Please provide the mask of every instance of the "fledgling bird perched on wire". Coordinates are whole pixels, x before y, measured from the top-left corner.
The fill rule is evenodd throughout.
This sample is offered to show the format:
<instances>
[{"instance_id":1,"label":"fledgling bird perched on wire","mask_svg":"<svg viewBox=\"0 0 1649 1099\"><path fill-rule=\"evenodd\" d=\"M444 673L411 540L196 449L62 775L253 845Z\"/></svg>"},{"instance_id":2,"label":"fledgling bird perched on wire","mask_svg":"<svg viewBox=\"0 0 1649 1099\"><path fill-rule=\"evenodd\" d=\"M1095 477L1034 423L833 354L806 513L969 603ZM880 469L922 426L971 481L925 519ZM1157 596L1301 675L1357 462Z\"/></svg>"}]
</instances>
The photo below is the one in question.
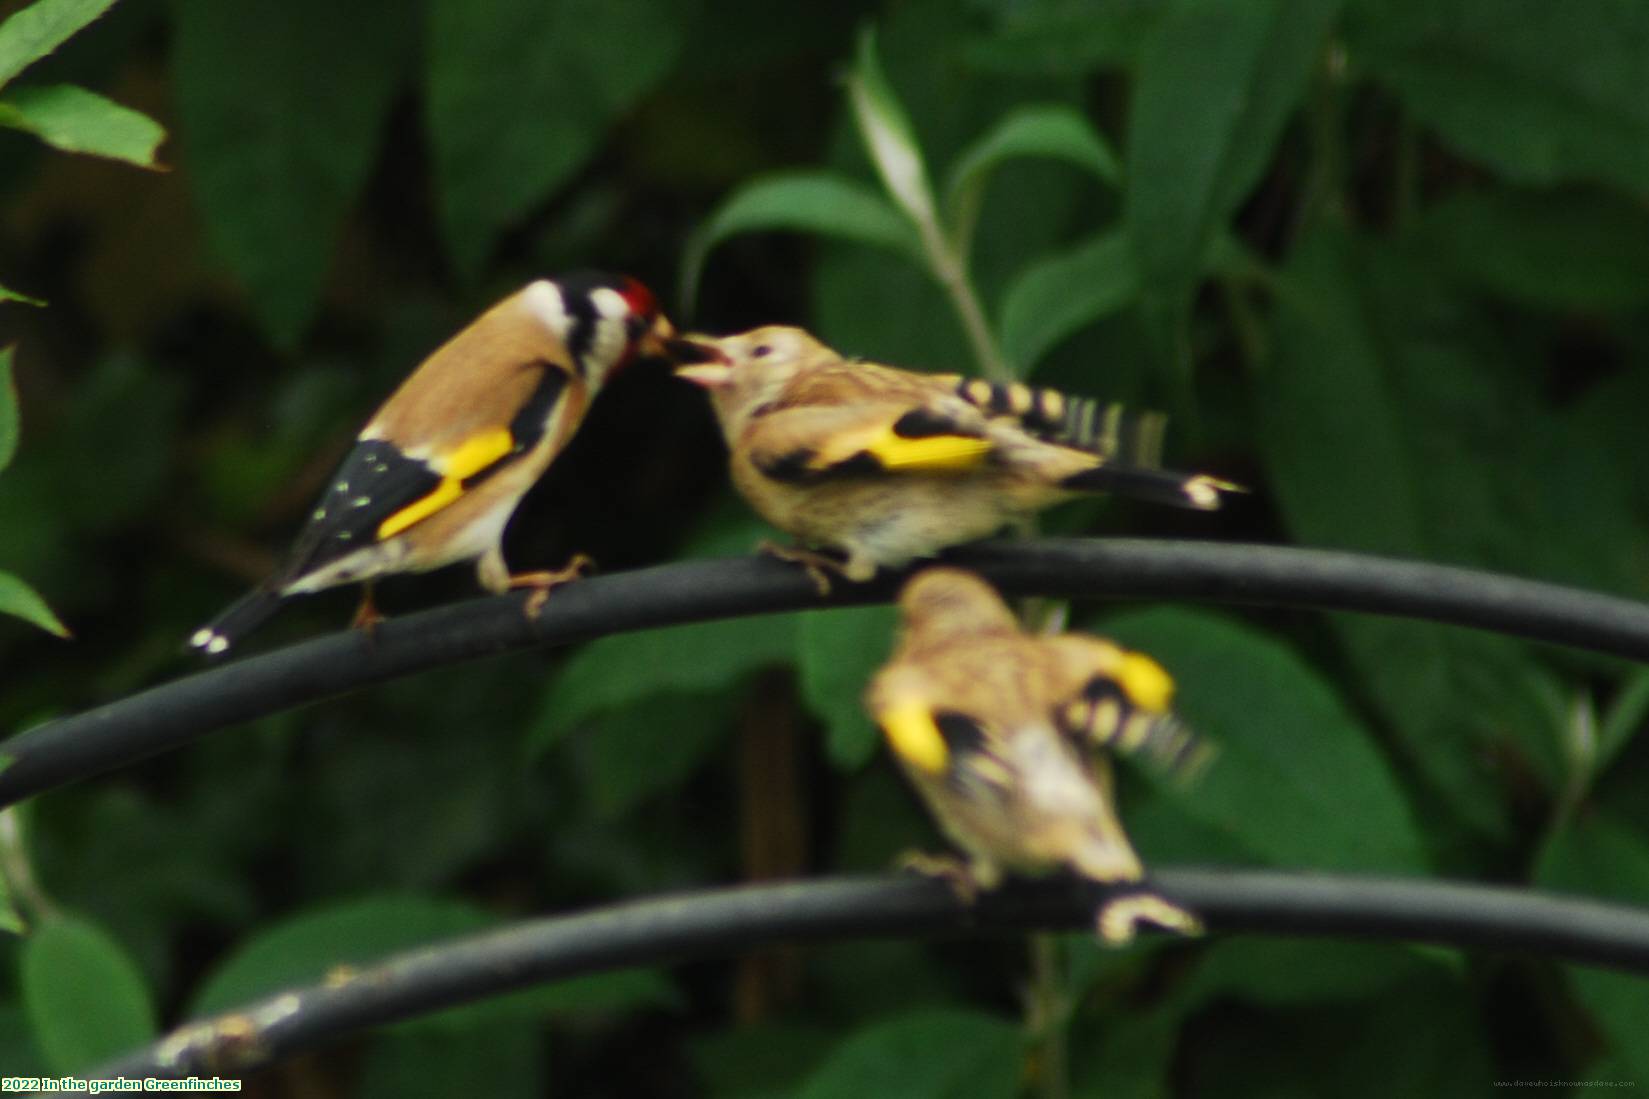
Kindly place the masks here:
<instances>
[{"instance_id":1,"label":"fledgling bird perched on wire","mask_svg":"<svg viewBox=\"0 0 1649 1099\"><path fill-rule=\"evenodd\" d=\"M594 272L581 272L531 283L496 305L434 352L401 385L366 424L311 513L279 571L190 637L189 646L209 656L219 656L290 598L353 582L366 584L356 625L370 625L379 619L372 603L372 580L393 573L426 571L468 559L477 559L479 581L491 593L521 587L537 589L530 610L556 585L572 578L589 562L580 555L564 570L510 574L501 551L503 530L520 500L572 438L603 382L641 355L661 356L674 333L649 290L635 279Z\"/></svg>"},{"instance_id":2,"label":"fledgling bird perched on wire","mask_svg":"<svg viewBox=\"0 0 1649 1099\"><path fill-rule=\"evenodd\" d=\"M1163 419L1019 384L994 384L953 374L926 374L844 357L797 327L770 326L722 338L688 336L677 342L697 349L699 361L678 365L677 375L707 388L730 451L734 484L759 514L803 543L841 551L845 563L799 549L768 549L807 565L823 591L828 591L827 568L857 582L951 546L985 537L1052 504L1090 492L1108 492L1204 510L1220 507L1222 493L1237 487L1207 475L1183 475L1158 468Z\"/></svg>"},{"instance_id":3,"label":"fledgling bird perched on wire","mask_svg":"<svg viewBox=\"0 0 1649 1099\"><path fill-rule=\"evenodd\" d=\"M948 837L966 853L967 863L919 855L911 865L946 877L965 899L1000 883L1004 871L1038 874L1063 869L1099 883L1139 882L1144 871L1115 814L1104 749L1141 754L1181 774L1200 768L1211 750L1171 717L1172 679L1155 660L1096 637L1075 633L1043 637L1026 633L994 589L973 573L946 567L925 568L906 584L898 600L904 627L896 652L870 683L864 701L898 761ZM1142 920L1189 935L1201 932L1200 920L1180 906L1142 887L1113 898L1096 913L1096 929L1108 942L1127 943Z\"/></svg>"}]
</instances>

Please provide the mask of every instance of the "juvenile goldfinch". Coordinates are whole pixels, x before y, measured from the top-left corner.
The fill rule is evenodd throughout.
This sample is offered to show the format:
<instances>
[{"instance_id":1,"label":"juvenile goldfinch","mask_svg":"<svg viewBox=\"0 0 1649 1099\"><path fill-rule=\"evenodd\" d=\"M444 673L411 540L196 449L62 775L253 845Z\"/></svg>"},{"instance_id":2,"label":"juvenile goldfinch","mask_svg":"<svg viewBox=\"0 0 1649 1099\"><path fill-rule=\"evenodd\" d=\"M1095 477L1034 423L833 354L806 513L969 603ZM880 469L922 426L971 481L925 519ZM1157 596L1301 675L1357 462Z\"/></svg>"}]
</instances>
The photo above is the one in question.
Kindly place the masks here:
<instances>
[{"instance_id":1,"label":"juvenile goldfinch","mask_svg":"<svg viewBox=\"0 0 1649 1099\"><path fill-rule=\"evenodd\" d=\"M1107 761L1097 746L1149 753L1172 765L1184 765L1195 744L1170 715L1173 681L1156 661L1098 638L1074 633L1048 637L1027 634L995 591L973 573L938 567L923 570L906 584L898 600L904 624L897 650L868 686L865 703L900 764L944 831L967 855L967 863L918 856L914 867L946 876L965 898L1000 883L1004 871L1038 874L1064 869L1101 883L1138 882L1144 871L1114 812ZM1190 935L1201 931L1196 916L1142 887L1111 900L1096 915L1096 930L1109 942L1126 943L1142 920Z\"/></svg>"},{"instance_id":2,"label":"juvenile goldfinch","mask_svg":"<svg viewBox=\"0 0 1649 1099\"><path fill-rule=\"evenodd\" d=\"M838 571L853 581L868 580L879 567L897 567L950 546L979 539L1053 504L1088 492L1115 492L1198 509L1216 509L1231 485L1206 475L1181 475L1156 468L1163 420L1021 384L998 385L953 374L925 374L843 357L799 328L772 326L722 338L691 336L677 342L697 348L697 360L677 366L677 375L707 388L730 451L733 482L757 513L802 542L842 552L846 563L802 551L774 551L807 564L824 591L829 587L820 567Z\"/></svg>"},{"instance_id":3,"label":"juvenile goldfinch","mask_svg":"<svg viewBox=\"0 0 1649 1099\"><path fill-rule=\"evenodd\" d=\"M648 288L628 277L582 272L531 283L496 305L434 352L396 390L365 426L309 516L281 570L191 636L188 645L210 656L219 655L272 614L285 599L348 583L366 584L357 624L376 622L370 582L386 574L427 571L474 557L481 585L490 592L530 586L542 596L589 562L580 556L563 571L510 574L501 551L502 532L521 498L573 436L602 383L639 355L662 355L673 331Z\"/></svg>"}]
</instances>

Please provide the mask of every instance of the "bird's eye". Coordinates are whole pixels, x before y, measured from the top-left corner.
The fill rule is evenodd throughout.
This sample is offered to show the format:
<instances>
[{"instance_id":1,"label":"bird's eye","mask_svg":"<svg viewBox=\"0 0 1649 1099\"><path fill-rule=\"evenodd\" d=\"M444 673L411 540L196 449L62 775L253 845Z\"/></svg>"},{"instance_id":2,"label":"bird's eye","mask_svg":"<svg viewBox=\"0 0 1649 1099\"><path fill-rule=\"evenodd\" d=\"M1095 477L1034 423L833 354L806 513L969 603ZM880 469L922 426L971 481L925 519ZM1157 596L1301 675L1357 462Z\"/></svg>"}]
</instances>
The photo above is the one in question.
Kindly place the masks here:
<instances>
[{"instance_id":1,"label":"bird's eye","mask_svg":"<svg viewBox=\"0 0 1649 1099\"><path fill-rule=\"evenodd\" d=\"M772 346L764 344L754 348L751 353L751 358L762 358L768 356L772 351Z\"/></svg>"}]
</instances>

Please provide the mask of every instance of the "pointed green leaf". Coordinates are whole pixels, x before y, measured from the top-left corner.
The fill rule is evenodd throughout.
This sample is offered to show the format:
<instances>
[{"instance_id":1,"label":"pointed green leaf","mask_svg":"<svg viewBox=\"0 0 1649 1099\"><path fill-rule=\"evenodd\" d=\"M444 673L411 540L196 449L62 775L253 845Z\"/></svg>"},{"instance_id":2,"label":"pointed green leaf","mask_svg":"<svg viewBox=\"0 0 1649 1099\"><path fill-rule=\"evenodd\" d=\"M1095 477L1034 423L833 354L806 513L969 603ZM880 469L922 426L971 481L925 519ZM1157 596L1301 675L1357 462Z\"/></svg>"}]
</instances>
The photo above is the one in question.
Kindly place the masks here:
<instances>
[{"instance_id":1,"label":"pointed green leaf","mask_svg":"<svg viewBox=\"0 0 1649 1099\"><path fill-rule=\"evenodd\" d=\"M1531 192L1502 188L1463 191L1429 207L1418 230L1423 240L1453 271L1496 294L1534 306L1567 310L1630 309L1649 301L1649 214L1640 201L1576 187L1552 192Z\"/></svg>"},{"instance_id":2,"label":"pointed green leaf","mask_svg":"<svg viewBox=\"0 0 1649 1099\"><path fill-rule=\"evenodd\" d=\"M150 117L75 85L21 86L0 95L0 124L32 134L59 150L121 160L142 167L157 167L154 154L166 135L164 129Z\"/></svg>"},{"instance_id":3,"label":"pointed green leaf","mask_svg":"<svg viewBox=\"0 0 1649 1099\"><path fill-rule=\"evenodd\" d=\"M799 1099L858 1099L865 1096L897 1096L903 1099L1008 1099L1019 1094L1022 1040L1018 1026L982 1013L928 1008L872 1024L850 1035L795 1093Z\"/></svg>"},{"instance_id":4,"label":"pointed green leaf","mask_svg":"<svg viewBox=\"0 0 1649 1099\"><path fill-rule=\"evenodd\" d=\"M22 579L8 572L0 571L0 613L23 619L61 638L68 639L71 635L69 631L40 596Z\"/></svg>"},{"instance_id":5,"label":"pointed green leaf","mask_svg":"<svg viewBox=\"0 0 1649 1099\"><path fill-rule=\"evenodd\" d=\"M1578 179L1608 182L1634 196L1642 194L1649 170L1649 7L1631 0L1568 0L1560 5L1541 0L1439 0L1418 5L1405 0L1356 0L1348 9L1346 35L1349 51L1375 80L1389 87L1425 125L1453 148L1516 181L1539 186Z\"/></svg>"},{"instance_id":6,"label":"pointed green leaf","mask_svg":"<svg viewBox=\"0 0 1649 1099\"><path fill-rule=\"evenodd\" d=\"M1587 807L1553 835L1538 856L1535 880L1542 887L1579 895L1649 906L1649 837L1596 807ZM1567 970L1581 1001L1590 1009L1613 1046L1614 1057L1637 1079L1649 1079L1649 1029L1642 1024L1649 1015L1649 984L1638 975L1574 966Z\"/></svg>"},{"instance_id":7,"label":"pointed green leaf","mask_svg":"<svg viewBox=\"0 0 1649 1099\"><path fill-rule=\"evenodd\" d=\"M38 0L0 23L0 85L5 85L27 66L51 53L67 39L100 16L113 5L114 0Z\"/></svg>"},{"instance_id":8,"label":"pointed green leaf","mask_svg":"<svg viewBox=\"0 0 1649 1099\"><path fill-rule=\"evenodd\" d=\"M0 347L0 471L4 470L10 463L15 455L20 435L20 416L13 372L14 346Z\"/></svg>"},{"instance_id":9,"label":"pointed green leaf","mask_svg":"<svg viewBox=\"0 0 1649 1099\"><path fill-rule=\"evenodd\" d=\"M465 0L434 0L429 9L427 106L442 221L448 246L461 271L475 273L497 234L547 197L594 154L614 123L668 73L684 43L683 6L667 0L501 0L481 5ZM406 20L399 9L388 18Z\"/></svg>"},{"instance_id":10,"label":"pointed green leaf","mask_svg":"<svg viewBox=\"0 0 1649 1099\"><path fill-rule=\"evenodd\" d=\"M373 162L386 113L414 51L416 24L398 0L369 0L343 5L326 0L176 0L172 60L182 156L215 248L249 293L253 310L273 339L286 348L296 344L313 316L345 217L354 205Z\"/></svg>"},{"instance_id":11,"label":"pointed green leaf","mask_svg":"<svg viewBox=\"0 0 1649 1099\"><path fill-rule=\"evenodd\" d=\"M15 302L44 308L48 303L42 299L27 296L0 285L0 303L9 302Z\"/></svg>"},{"instance_id":12,"label":"pointed green leaf","mask_svg":"<svg viewBox=\"0 0 1649 1099\"><path fill-rule=\"evenodd\" d=\"M742 233L781 230L834 236L893 250L920 262L920 242L912 225L879 194L853 178L826 170L773 174L744 185L725 200L694 235L685 251L681 279L683 301L691 307L708 253L723 240Z\"/></svg>"},{"instance_id":13,"label":"pointed green leaf","mask_svg":"<svg viewBox=\"0 0 1649 1099\"><path fill-rule=\"evenodd\" d=\"M1593 762L1594 774L1601 774L1619 753L1641 729L1649 715L1649 670L1637 670L1621 684L1599 725L1595 758Z\"/></svg>"},{"instance_id":14,"label":"pointed green leaf","mask_svg":"<svg viewBox=\"0 0 1649 1099\"><path fill-rule=\"evenodd\" d=\"M801 615L798 642L798 665L803 699L808 709L826 725L828 755L837 766L847 769L859 767L874 754L880 736L864 710L862 696L871 675L889 657L898 616L892 607L879 606L805 612Z\"/></svg>"},{"instance_id":15,"label":"pointed green leaf","mask_svg":"<svg viewBox=\"0 0 1649 1099\"><path fill-rule=\"evenodd\" d=\"M55 1073L76 1073L151 1040L156 1036L156 1012L141 972L122 946L99 926L83 918L63 916L50 919L23 942L20 982L25 1011L38 1046Z\"/></svg>"},{"instance_id":16,"label":"pointed green leaf","mask_svg":"<svg viewBox=\"0 0 1649 1099\"><path fill-rule=\"evenodd\" d=\"M1264 171L1285 123L1302 95L1339 6L1338 0L1254 0L1234 5L1223 0L1173 0L1145 47L1131 106L1124 216L1148 293L1167 302L1182 300L1202 273L1213 238Z\"/></svg>"},{"instance_id":17,"label":"pointed green leaf","mask_svg":"<svg viewBox=\"0 0 1649 1099\"><path fill-rule=\"evenodd\" d=\"M877 54L874 30L867 27L860 37L854 68L848 80L848 93L859 133L888 192L916 225L938 229L935 205L920 147L908 116L882 70Z\"/></svg>"},{"instance_id":18,"label":"pointed green leaf","mask_svg":"<svg viewBox=\"0 0 1649 1099\"><path fill-rule=\"evenodd\" d=\"M1139 278L1130 240L1122 231L1111 231L1066 252L1039 261L1022 272L1008 288L1001 311L1001 338L1004 355L1022 377L1027 375L1052 348L1087 325L1134 302L1140 290Z\"/></svg>"},{"instance_id":19,"label":"pointed green leaf","mask_svg":"<svg viewBox=\"0 0 1649 1099\"><path fill-rule=\"evenodd\" d=\"M1216 745L1219 752L1197 782L1170 794L1184 813L1239 840L1248 851L1279 865L1355 870L1418 870L1427 864L1413 816L1391 770L1370 735L1314 669L1286 647L1260 631L1207 612L1165 609L1137 612L1105 619L1100 632L1159 660L1179 684L1176 707L1190 727ZM1265 812L1255 812L1255 791L1264 791Z\"/></svg>"},{"instance_id":20,"label":"pointed green leaf","mask_svg":"<svg viewBox=\"0 0 1649 1099\"><path fill-rule=\"evenodd\" d=\"M1025 157L1062 160L1097 177L1102 183L1119 184L1121 173L1114 153L1099 132L1081 112L1065 104L1038 104L1015 110L963 151L950 173L946 196L948 218L954 234L965 243L971 237L992 171L1007 160Z\"/></svg>"}]
</instances>

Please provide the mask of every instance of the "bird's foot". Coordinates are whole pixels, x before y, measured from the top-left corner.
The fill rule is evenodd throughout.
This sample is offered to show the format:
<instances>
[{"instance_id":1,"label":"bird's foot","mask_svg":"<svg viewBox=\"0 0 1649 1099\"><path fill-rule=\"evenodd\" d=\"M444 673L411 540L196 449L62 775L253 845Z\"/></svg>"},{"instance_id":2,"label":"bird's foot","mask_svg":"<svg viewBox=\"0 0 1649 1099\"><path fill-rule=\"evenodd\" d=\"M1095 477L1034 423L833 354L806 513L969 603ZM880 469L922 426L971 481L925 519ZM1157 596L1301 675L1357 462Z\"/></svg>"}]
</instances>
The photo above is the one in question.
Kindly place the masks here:
<instances>
[{"instance_id":1,"label":"bird's foot","mask_svg":"<svg viewBox=\"0 0 1649 1099\"><path fill-rule=\"evenodd\" d=\"M375 643L377 626L386 620L386 616L381 613L376 606L372 588L368 586L363 589L362 599L355 612L351 622L351 628L362 632L369 643Z\"/></svg>"},{"instance_id":2,"label":"bird's foot","mask_svg":"<svg viewBox=\"0 0 1649 1099\"><path fill-rule=\"evenodd\" d=\"M967 861L952 854L933 854L920 851L909 851L899 857L896 864L899 869L943 881L964 905L972 905L977 898L982 884Z\"/></svg>"},{"instance_id":3,"label":"bird's foot","mask_svg":"<svg viewBox=\"0 0 1649 1099\"><path fill-rule=\"evenodd\" d=\"M835 557L797 545L787 545L764 539L757 547L757 551L786 562L801 565L807 572L821 596L829 596L832 586L832 575L853 579L846 565Z\"/></svg>"},{"instance_id":4,"label":"bird's foot","mask_svg":"<svg viewBox=\"0 0 1649 1099\"><path fill-rule=\"evenodd\" d=\"M509 577L507 585L509 589L533 589L524 606L524 612L528 619L535 619L541 611L553 589L581 578L595 567L593 559L583 554L575 554L566 567L560 570L544 570L514 574Z\"/></svg>"}]
</instances>

